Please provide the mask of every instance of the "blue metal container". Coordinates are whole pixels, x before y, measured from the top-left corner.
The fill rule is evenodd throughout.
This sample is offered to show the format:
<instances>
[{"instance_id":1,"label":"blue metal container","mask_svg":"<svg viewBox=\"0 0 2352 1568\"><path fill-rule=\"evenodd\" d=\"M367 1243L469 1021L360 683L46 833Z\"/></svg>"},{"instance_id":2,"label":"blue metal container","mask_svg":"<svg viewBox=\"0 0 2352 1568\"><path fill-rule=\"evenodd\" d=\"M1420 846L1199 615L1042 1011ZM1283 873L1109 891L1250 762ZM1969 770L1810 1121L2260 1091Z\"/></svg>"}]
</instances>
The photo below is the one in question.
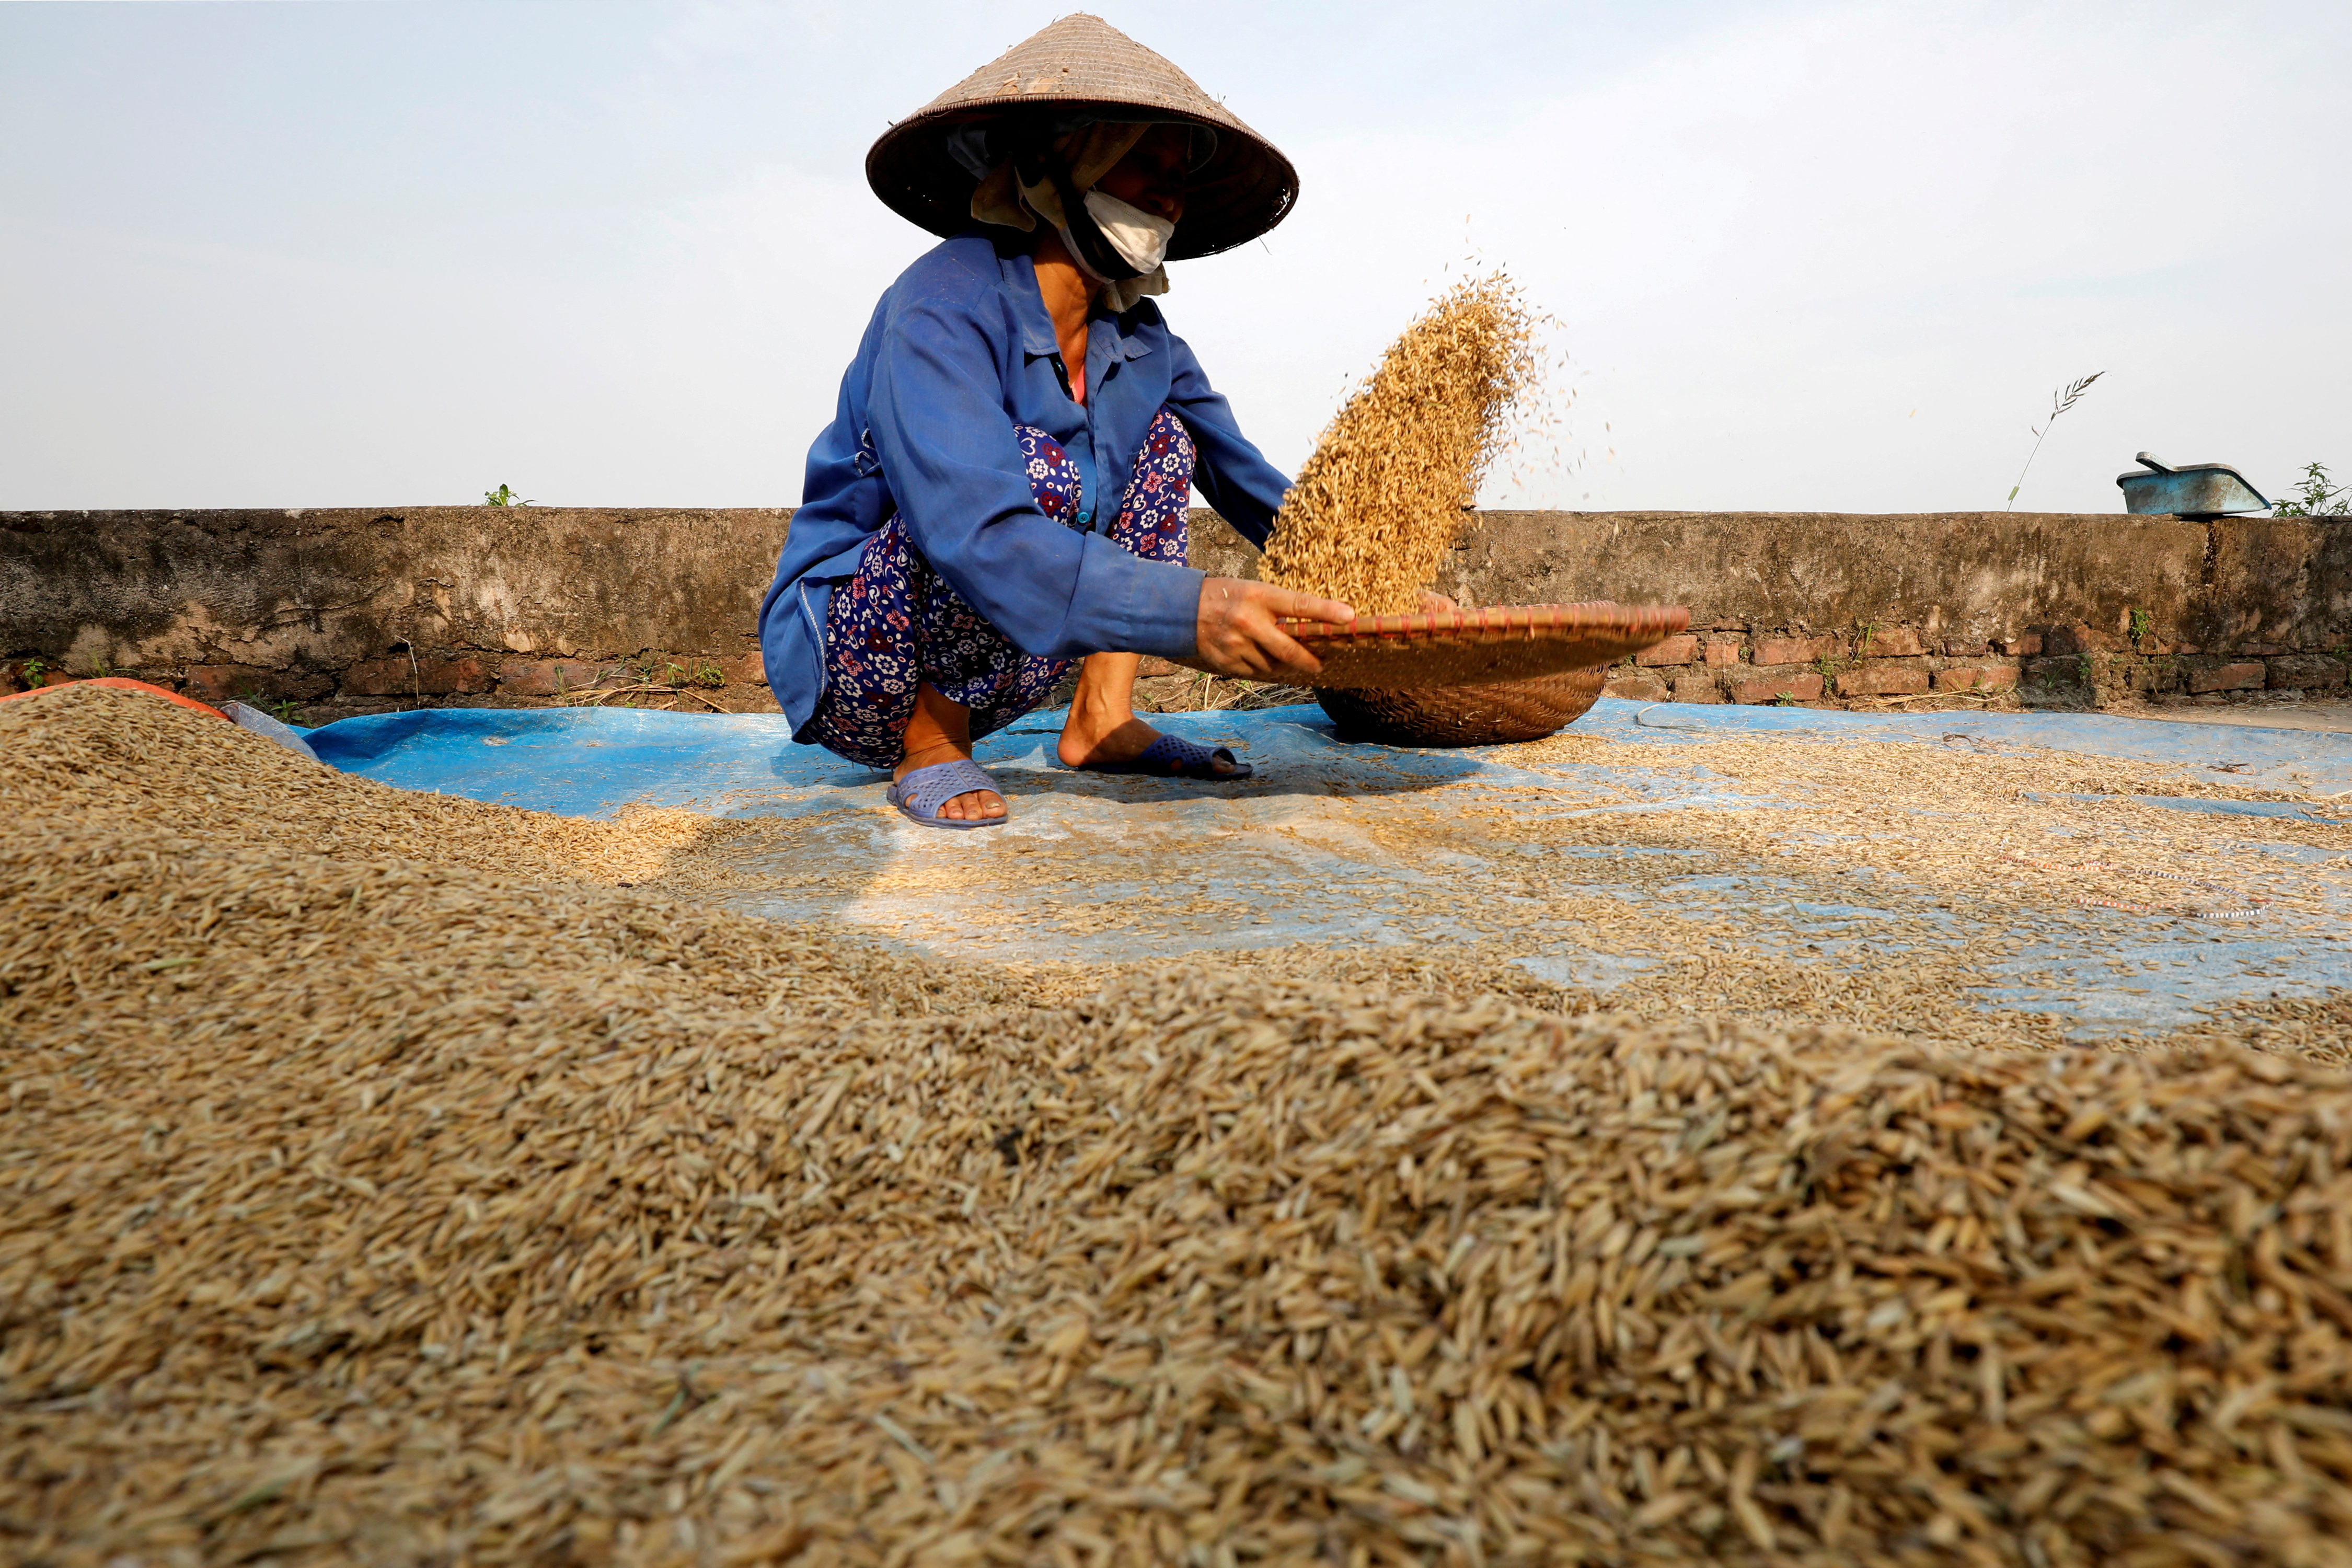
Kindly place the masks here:
<instances>
[{"instance_id":1,"label":"blue metal container","mask_svg":"<svg viewBox=\"0 0 2352 1568\"><path fill-rule=\"evenodd\" d=\"M2143 470L2120 474L2116 481L2123 491L2128 513L2170 515L2191 519L2207 519L2228 514L2266 510L2271 504L2232 468L2216 463L2173 468L2144 451L2136 456Z\"/></svg>"}]
</instances>

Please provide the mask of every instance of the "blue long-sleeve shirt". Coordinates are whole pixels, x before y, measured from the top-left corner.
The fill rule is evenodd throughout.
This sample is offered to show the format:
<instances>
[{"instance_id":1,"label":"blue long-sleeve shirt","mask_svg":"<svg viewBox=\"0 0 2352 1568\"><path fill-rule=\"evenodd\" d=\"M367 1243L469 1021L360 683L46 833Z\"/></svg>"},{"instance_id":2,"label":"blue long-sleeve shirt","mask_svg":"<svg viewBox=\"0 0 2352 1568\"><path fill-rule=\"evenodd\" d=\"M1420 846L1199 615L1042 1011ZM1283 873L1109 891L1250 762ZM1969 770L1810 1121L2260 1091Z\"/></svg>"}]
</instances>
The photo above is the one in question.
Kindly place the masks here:
<instances>
[{"instance_id":1,"label":"blue long-sleeve shirt","mask_svg":"<svg viewBox=\"0 0 2352 1568\"><path fill-rule=\"evenodd\" d=\"M1193 653L1201 572L1142 560L1104 536L1150 422L1163 404L1183 423L1199 450L1195 483L1214 509L1253 543L1264 545L1288 482L1239 431L1230 407L1148 298L1121 317L1099 310L1090 319L1084 406L1072 400L1061 381L1058 342L1028 255L1001 256L988 236L973 231L945 242L915 261L883 296L842 383L835 418L811 447L803 493L760 618L766 678L796 734L808 723L824 689L824 626L831 585L855 574L865 543L896 511L921 555L992 625L1025 653L1063 658L1114 649L1182 658ZM1084 532L1048 518L1037 508L1013 426L1042 428L1069 451L1080 470L1092 525Z\"/></svg>"}]
</instances>

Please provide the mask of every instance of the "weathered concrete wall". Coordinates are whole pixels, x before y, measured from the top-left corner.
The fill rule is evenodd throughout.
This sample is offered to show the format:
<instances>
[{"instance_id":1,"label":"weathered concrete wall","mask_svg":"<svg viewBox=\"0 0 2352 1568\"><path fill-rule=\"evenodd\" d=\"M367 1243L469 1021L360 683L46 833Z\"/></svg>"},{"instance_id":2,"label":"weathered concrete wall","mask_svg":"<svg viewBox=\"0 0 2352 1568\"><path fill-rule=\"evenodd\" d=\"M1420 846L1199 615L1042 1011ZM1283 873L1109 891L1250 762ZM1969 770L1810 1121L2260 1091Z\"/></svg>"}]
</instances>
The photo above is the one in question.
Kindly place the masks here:
<instances>
[{"instance_id":1,"label":"weathered concrete wall","mask_svg":"<svg viewBox=\"0 0 2352 1568\"><path fill-rule=\"evenodd\" d=\"M698 689L731 688L755 704L764 700L752 623L789 525L788 510L473 508L0 513L0 655L83 674L101 668L170 679L210 699L247 696L365 710L436 698L548 697L560 686L575 689L625 664L665 679L675 663Z\"/></svg>"},{"instance_id":2,"label":"weathered concrete wall","mask_svg":"<svg viewBox=\"0 0 2352 1568\"><path fill-rule=\"evenodd\" d=\"M1437 585L1470 604L1533 603L1593 598L1688 604L1694 626L1613 678L1622 695L1703 701L1828 700L2015 689L2024 701L2069 706L2140 698L2221 700L2234 693L2331 690L2343 685L2352 627L2352 527L2321 521L1986 513L1913 515L1486 512ZM421 702L538 702L597 683L683 685L716 707L766 708L752 619L789 525L789 511L530 508L0 513L0 685L110 669L170 683L200 696L289 701L309 720ZM1197 513L1192 562L1213 571L1254 575L1255 553L1210 513Z\"/></svg>"}]
</instances>

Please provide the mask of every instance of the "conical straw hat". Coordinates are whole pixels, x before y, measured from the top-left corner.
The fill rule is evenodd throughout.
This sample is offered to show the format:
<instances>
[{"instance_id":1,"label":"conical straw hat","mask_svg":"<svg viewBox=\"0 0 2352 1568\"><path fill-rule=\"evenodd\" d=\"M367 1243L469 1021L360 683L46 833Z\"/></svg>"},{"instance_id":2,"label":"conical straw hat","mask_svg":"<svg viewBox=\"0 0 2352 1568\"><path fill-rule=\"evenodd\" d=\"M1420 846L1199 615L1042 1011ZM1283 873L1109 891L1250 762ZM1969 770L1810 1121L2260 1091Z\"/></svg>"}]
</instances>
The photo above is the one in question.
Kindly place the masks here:
<instances>
[{"instance_id":1,"label":"conical straw hat","mask_svg":"<svg viewBox=\"0 0 2352 1568\"><path fill-rule=\"evenodd\" d=\"M1169 61L1091 15L1076 14L1057 20L896 124L875 143L866 163L869 184L887 206L928 231L949 237L973 226L969 206L976 180L947 151L946 135L964 124L1028 113L1050 116L1083 106L1103 107L1123 121L1141 118L1206 126L1217 132L1217 151L1197 173L1168 252L1171 260L1214 254L1255 238L1281 222L1297 198L1297 174L1287 159Z\"/></svg>"}]
</instances>

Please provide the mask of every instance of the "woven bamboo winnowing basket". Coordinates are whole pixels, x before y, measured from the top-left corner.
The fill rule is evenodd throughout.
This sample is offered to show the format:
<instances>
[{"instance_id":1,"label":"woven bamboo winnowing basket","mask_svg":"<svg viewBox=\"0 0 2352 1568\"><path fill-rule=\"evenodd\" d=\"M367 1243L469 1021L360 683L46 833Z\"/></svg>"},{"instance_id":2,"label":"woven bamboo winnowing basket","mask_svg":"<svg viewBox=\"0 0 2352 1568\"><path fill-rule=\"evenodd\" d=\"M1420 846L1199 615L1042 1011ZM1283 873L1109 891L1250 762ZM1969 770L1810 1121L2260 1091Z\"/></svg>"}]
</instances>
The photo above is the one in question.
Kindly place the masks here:
<instances>
[{"instance_id":1,"label":"woven bamboo winnowing basket","mask_svg":"<svg viewBox=\"0 0 2352 1568\"><path fill-rule=\"evenodd\" d=\"M1532 740L1550 734L1587 711L1599 696L1610 665L1685 629L1689 613L1682 606L1627 606L1602 602L1363 617L1343 627L1289 623L1286 627L1323 663L1316 697L1346 738L1395 744L1455 747Z\"/></svg>"},{"instance_id":2,"label":"woven bamboo winnowing basket","mask_svg":"<svg viewBox=\"0 0 2352 1568\"><path fill-rule=\"evenodd\" d=\"M1404 746L1456 747L1507 743L1545 738L1582 716L1600 697L1608 673L1604 667L1530 679L1466 686L1396 689L1317 688L1315 696L1343 738Z\"/></svg>"}]
</instances>

